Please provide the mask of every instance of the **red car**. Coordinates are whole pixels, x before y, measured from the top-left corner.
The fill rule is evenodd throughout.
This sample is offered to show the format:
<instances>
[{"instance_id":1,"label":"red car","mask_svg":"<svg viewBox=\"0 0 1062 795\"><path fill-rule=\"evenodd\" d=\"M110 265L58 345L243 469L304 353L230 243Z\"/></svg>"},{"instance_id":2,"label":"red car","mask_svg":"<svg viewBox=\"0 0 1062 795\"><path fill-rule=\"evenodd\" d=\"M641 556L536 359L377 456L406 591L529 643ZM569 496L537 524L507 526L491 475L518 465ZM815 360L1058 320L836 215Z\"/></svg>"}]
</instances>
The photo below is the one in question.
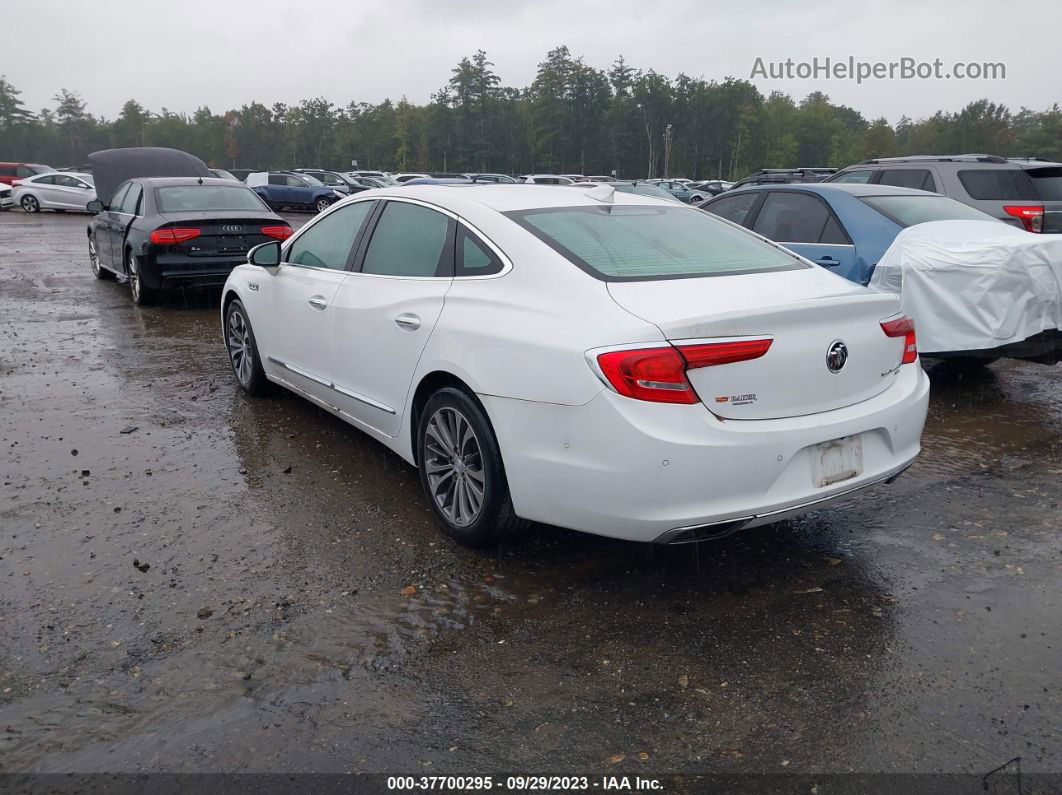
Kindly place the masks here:
<instances>
[{"instance_id":1,"label":"red car","mask_svg":"<svg viewBox=\"0 0 1062 795\"><path fill-rule=\"evenodd\" d=\"M16 163L0 162L0 183L11 185L17 180L30 177L39 174L55 170L49 166L41 164L25 163Z\"/></svg>"}]
</instances>

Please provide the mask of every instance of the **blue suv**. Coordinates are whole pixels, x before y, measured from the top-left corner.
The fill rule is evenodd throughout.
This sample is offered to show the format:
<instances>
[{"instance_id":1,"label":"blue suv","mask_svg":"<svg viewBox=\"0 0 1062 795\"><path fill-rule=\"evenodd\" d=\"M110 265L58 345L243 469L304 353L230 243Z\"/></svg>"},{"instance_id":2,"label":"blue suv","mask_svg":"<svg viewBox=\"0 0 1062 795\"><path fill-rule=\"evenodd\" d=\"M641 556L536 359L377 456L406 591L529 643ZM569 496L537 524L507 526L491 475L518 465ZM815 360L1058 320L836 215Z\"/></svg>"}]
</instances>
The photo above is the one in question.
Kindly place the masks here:
<instances>
[{"instance_id":1,"label":"blue suv","mask_svg":"<svg viewBox=\"0 0 1062 795\"><path fill-rule=\"evenodd\" d=\"M343 194L329 187L310 175L279 171L251 172L244 181L275 211L286 209L310 210L319 213L324 211L333 203L344 197Z\"/></svg>"}]
</instances>

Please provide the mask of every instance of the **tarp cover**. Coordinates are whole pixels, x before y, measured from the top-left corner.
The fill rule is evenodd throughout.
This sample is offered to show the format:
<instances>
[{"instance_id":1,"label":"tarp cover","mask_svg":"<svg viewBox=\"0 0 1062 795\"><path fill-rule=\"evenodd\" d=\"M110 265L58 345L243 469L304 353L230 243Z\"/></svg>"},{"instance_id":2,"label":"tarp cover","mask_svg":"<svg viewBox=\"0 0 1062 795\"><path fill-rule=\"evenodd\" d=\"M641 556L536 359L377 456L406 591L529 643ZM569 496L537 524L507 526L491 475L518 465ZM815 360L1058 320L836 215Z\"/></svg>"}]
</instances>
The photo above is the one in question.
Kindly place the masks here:
<instances>
[{"instance_id":1,"label":"tarp cover","mask_svg":"<svg viewBox=\"0 0 1062 795\"><path fill-rule=\"evenodd\" d=\"M1000 222L956 220L922 223L902 230L874 269L869 284L871 288L900 295L905 313L915 320L919 352L928 353L982 350L1022 341L1047 329L1062 329L1062 235L1034 234Z\"/></svg>"},{"instance_id":2,"label":"tarp cover","mask_svg":"<svg viewBox=\"0 0 1062 795\"><path fill-rule=\"evenodd\" d=\"M133 147L98 151L88 155L96 188L97 198L108 206L116 188L126 180L139 177L213 177L205 163L197 157L179 150L160 147Z\"/></svg>"}]
</instances>

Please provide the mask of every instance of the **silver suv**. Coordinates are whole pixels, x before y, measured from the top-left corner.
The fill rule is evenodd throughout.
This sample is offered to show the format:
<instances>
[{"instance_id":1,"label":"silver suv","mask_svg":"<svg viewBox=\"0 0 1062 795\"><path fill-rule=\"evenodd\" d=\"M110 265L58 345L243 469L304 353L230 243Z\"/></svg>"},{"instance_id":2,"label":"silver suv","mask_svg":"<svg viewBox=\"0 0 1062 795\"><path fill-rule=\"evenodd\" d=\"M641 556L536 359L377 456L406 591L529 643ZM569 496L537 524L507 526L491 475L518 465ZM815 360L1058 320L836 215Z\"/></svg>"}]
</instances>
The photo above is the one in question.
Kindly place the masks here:
<instances>
[{"instance_id":1,"label":"silver suv","mask_svg":"<svg viewBox=\"0 0 1062 795\"><path fill-rule=\"evenodd\" d=\"M939 193L976 208L994 217L1031 232L1062 233L1062 164L1036 158L1008 159L991 155L967 154L947 156L915 156L873 159L850 166L828 177L824 182L884 184L919 189Z\"/></svg>"}]
</instances>

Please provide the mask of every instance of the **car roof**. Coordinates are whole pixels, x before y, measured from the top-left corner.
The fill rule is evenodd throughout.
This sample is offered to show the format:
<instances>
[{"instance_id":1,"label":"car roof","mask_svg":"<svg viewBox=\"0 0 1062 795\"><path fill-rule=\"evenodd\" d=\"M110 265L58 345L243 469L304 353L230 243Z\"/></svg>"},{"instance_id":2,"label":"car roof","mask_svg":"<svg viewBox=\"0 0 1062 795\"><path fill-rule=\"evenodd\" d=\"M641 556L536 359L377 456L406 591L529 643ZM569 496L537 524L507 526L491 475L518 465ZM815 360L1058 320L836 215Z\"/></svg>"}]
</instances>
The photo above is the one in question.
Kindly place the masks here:
<instances>
[{"instance_id":1,"label":"car roof","mask_svg":"<svg viewBox=\"0 0 1062 795\"><path fill-rule=\"evenodd\" d=\"M474 183L467 185L423 184L384 188L357 194L360 198L413 198L446 207L472 202L500 212L567 207L600 207L608 204L589 196L589 190L568 186L492 183ZM673 201L616 191L611 204L652 205L668 207L676 207ZM598 184L593 187L598 190L608 184Z\"/></svg>"},{"instance_id":2,"label":"car roof","mask_svg":"<svg viewBox=\"0 0 1062 795\"><path fill-rule=\"evenodd\" d=\"M854 183L817 183L770 183L757 185L739 186L737 189L720 194L718 198L729 196L745 191L785 190L794 191L805 191L823 194L836 193L845 193L856 196L915 195L940 195L935 193L911 188L876 184Z\"/></svg>"}]
</instances>

